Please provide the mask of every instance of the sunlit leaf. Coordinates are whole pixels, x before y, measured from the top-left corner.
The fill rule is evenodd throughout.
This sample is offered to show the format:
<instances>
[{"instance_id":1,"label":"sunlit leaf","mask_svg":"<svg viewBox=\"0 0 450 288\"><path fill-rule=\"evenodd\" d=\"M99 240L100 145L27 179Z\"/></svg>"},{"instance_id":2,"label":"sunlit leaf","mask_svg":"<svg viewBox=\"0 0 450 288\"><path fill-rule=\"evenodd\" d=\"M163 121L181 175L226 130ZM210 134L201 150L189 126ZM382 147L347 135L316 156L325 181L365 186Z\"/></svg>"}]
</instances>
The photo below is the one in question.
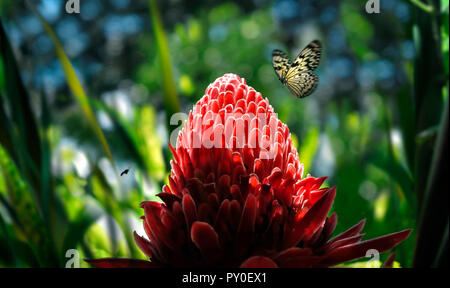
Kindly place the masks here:
<instances>
[{"instance_id":1,"label":"sunlit leaf","mask_svg":"<svg viewBox=\"0 0 450 288\"><path fill-rule=\"evenodd\" d=\"M300 141L301 145L299 150L299 154L300 160L304 165L304 172L309 173L311 165L312 165L314 158L315 155L319 146L319 130L317 127L313 127L308 133L305 138Z\"/></svg>"},{"instance_id":2,"label":"sunlit leaf","mask_svg":"<svg viewBox=\"0 0 450 288\"><path fill-rule=\"evenodd\" d=\"M154 109L150 106L146 106L137 110L134 126L134 130L136 134L137 144L137 148L149 172L151 177L159 181L164 177L165 171L165 165L162 152L162 144L156 130L156 117Z\"/></svg>"},{"instance_id":3,"label":"sunlit leaf","mask_svg":"<svg viewBox=\"0 0 450 288\"><path fill-rule=\"evenodd\" d=\"M125 217L124 210L115 196L111 186L108 183L105 177L102 172L98 167L94 167L94 175L90 179L93 194L105 211L112 217L108 218L108 226L111 233L114 237L115 226L111 219L114 219L117 223L124 234L129 250L132 256L137 255L137 250L131 230L127 222ZM117 239L111 238L111 246L114 251L116 251Z\"/></svg>"},{"instance_id":4,"label":"sunlit leaf","mask_svg":"<svg viewBox=\"0 0 450 288\"><path fill-rule=\"evenodd\" d=\"M162 22L157 4L155 0L149 0L150 14L153 27L153 30L156 43L162 76L162 83L164 102L166 113L167 123L169 123L170 118L173 114L181 111L181 107L178 98L175 82L173 78L172 67L169 50ZM169 125L169 131L175 129Z\"/></svg>"},{"instance_id":5,"label":"sunlit leaf","mask_svg":"<svg viewBox=\"0 0 450 288\"><path fill-rule=\"evenodd\" d=\"M89 228L97 221L100 216L98 212L87 209L83 209L76 217L76 219L73 219L70 223L66 234L64 239L63 250L64 254L68 249L73 249L79 245Z\"/></svg>"}]
</instances>

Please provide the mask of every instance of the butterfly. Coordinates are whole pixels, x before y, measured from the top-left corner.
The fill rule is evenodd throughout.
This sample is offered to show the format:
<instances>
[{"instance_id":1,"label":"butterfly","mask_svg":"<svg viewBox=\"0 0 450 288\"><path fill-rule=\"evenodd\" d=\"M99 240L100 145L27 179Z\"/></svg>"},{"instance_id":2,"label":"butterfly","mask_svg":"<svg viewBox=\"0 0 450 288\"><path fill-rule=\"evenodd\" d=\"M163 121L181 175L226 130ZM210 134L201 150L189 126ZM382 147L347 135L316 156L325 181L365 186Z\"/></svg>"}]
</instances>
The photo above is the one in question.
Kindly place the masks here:
<instances>
[{"instance_id":1,"label":"butterfly","mask_svg":"<svg viewBox=\"0 0 450 288\"><path fill-rule=\"evenodd\" d=\"M298 98L303 98L308 96L316 89L318 82L318 76L312 73L313 70L317 68L320 60L322 48L320 41L316 40L311 42L302 50L293 63L289 59L285 53L277 49L272 51L272 61L274 69L279 79L290 91L294 95Z\"/></svg>"}]
</instances>

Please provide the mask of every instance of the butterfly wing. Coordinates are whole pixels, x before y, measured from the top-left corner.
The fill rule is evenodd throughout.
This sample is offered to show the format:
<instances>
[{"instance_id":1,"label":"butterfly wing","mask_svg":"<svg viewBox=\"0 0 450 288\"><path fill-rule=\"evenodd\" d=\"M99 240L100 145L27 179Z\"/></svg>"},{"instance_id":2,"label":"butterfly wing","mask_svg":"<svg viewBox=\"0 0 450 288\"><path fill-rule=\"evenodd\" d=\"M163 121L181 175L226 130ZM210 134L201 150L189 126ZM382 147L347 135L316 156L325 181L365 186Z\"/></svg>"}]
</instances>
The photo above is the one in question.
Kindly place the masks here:
<instances>
[{"instance_id":1,"label":"butterfly wing","mask_svg":"<svg viewBox=\"0 0 450 288\"><path fill-rule=\"evenodd\" d=\"M308 72L302 72L304 73L296 74L291 77L286 79L286 85L290 92L298 98L303 98L309 96L316 88L318 84L318 75Z\"/></svg>"},{"instance_id":2,"label":"butterfly wing","mask_svg":"<svg viewBox=\"0 0 450 288\"><path fill-rule=\"evenodd\" d=\"M320 41L314 40L307 45L300 53L290 67L288 71L285 76L287 78L299 73L304 72L308 72L316 69L319 63L321 56L321 50L322 50Z\"/></svg>"},{"instance_id":3,"label":"butterfly wing","mask_svg":"<svg viewBox=\"0 0 450 288\"><path fill-rule=\"evenodd\" d=\"M286 74L289 69L291 65L291 63L289 59L285 53L281 51L276 49L277 50L273 50L272 55L272 61L274 69L277 75L280 80L284 79Z\"/></svg>"},{"instance_id":4,"label":"butterfly wing","mask_svg":"<svg viewBox=\"0 0 450 288\"><path fill-rule=\"evenodd\" d=\"M288 88L295 96L299 98L303 98L310 95L314 91L317 86L318 82L318 76L310 72L315 69L316 69L319 63L321 56L321 50L322 50L320 41L314 40L307 45L301 52L297 57L288 70L285 75L286 80L285 84Z\"/></svg>"}]
</instances>

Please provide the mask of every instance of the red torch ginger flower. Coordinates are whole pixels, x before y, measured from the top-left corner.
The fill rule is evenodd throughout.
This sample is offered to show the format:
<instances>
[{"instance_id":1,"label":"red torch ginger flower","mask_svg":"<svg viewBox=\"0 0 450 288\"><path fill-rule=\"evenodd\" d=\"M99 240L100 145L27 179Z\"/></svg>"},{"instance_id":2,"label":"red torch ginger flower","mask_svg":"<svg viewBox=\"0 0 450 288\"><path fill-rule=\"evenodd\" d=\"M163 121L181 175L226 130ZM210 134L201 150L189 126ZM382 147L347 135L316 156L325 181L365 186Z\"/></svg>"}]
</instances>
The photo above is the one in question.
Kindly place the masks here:
<instances>
[{"instance_id":1,"label":"red torch ginger flower","mask_svg":"<svg viewBox=\"0 0 450 288\"><path fill-rule=\"evenodd\" d=\"M327 217L336 194L336 188L321 188L325 178L303 177L303 166L300 162L297 150L292 143L288 127L278 119L270 103L236 74L226 74L209 85L204 96L198 101L191 112L184 128L178 136L176 150L170 146L173 155L172 168L168 183L158 195L163 203L146 201L141 204L145 214L142 218L148 239L134 233L138 245L151 261L128 259L100 259L87 261L98 267L186 267L203 266L226 267L326 267L363 257L369 249L377 249L380 253L392 248L408 237L410 229L369 240L361 241L364 235L360 233L364 225L364 220L337 236L331 238L337 223L337 214Z\"/></svg>"}]
</instances>

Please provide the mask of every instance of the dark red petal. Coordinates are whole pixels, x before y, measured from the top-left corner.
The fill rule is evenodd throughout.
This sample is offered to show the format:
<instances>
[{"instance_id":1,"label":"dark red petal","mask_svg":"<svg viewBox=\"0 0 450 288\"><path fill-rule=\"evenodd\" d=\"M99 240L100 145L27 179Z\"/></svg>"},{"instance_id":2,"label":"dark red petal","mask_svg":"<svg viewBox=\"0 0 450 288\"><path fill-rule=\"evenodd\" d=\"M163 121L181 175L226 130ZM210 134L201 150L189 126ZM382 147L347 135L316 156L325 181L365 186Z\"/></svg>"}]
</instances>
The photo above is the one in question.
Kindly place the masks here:
<instances>
[{"instance_id":1,"label":"dark red petal","mask_svg":"<svg viewBox=\"0 0 450 288\"><path fill-rule=\"evenodd\" d=\"M279 267L286 268L300 268L311 267L315 264L320 261L320 257L314 255L311 249L307 248L302 248L294 247L283 251L276 256L275 260Z\"/></svg>"},{"instance_id":2,"label":"dark red petal","mask_svg":"<svg viewBox=\"0 0 450 288\"><path fill-rule=\"evenodd\" d=\"M397 245L408 237L411 231L412 230L408 229L369 240L336 248L326 255L322 261L320 262L320 266L332 266L334 265L363 257L365 257L367 251L371 249L376 249L381 253L391 249Z\"/></svg>"},{"instance_id":3,"label":"dark red petal","mask_svg":"<svg viewBox=\"0 0 450 288\"><path fill-rule=\"evenodd\" d=\"M294 224L294 228L288 232L283 244L285 249L295 246L303 239L305 235L312 235L324 222L329 211L330 210L336 194L336 188L331 188L306 214L300 221Z\"/></svg>"},{"instance_id":4,"label":"dark red petal","mask_svg":"<svg viewBox=\"0 0 450 288\"><path fill-rule=\"evenodd\" d=\"M336 212L333 212L331 216L326 220L323 230L324 240L322 241L328 241L328 240L332 235L332 234L334 231L337 224L338 217L337 216Z\"/></svg>"},{"instance_id":5,"label":"dark red petal","mask_svg":"<svg viewBox=\"0 0 450 288\"><path fill-rule=\"evenodd\" d=\"M211 207L208 203L201 203L198 208L197 217L199 221L210 223L213 223L213 213Z\"/></svg>"},{"instance_id":6,"label":"dark red petal","mask_svg":"<svg viewBox=\"0 0 450 288\"><path fill-rule=\"evenodd\" d=\"M147 261L143 260L124 258L104 258L100 259L85 259L83 260L94 266L98 268L159 268L160 266L152 262Z\"/></svg>"},{"instance_id":7,"label":"dark red petal","mask_svg":"<svg viewBox=\"0 0 450 288\"><path fill-rule=\"evenodd\" d=\"M359 234L361 235L357 235L350 237L342 239L328 243L320 248L320 250L322 253L326 253L330 251L339 247L346 246L358 242L363 238L365 234Z\"/></svg>"},{"instance_id":8,"label":"dark red petal","mask_svg":"<svg viewBox=\"0 0 450 288\"><path fill-rule=\"evenodd\" d=\"M230 203L229 218L230 216L230 223L233 229L237 229L238 226L241 220L241 215L242 209L241 211L241 206L237 200L232 200Z\"/></svg>"},{"instance_id":9,"label":"dark red petal","mask_svg":"<svg viewBox=\"0 0 450 288\"><path fill-rule=\"evenodd\" d=\"M366 219L362 219L361 221L344 232L333 238L330 242L334 242L339 240L357 235L363 228L365 223Z\"/></svg>"},{"instance_id":10,"label":"dark red petal","mask_svg":"<svg viewBox=\"0 0 450 288\"><path fill-rule=\"evenodd\" d=\"M256 216L257 209L255 196L253 194L249 194L247 197L244 208L243 209L241 218L236 237L236 251L239 257L244 253L246 249L247 250L250 243L252 239L254 233Z\"/></svg>"},{"instance_id":11,"label":"dark red petal","mask_svg":"<svg viewBox=\"0 0 450 288\"><path fill-rule=\"evenodd\" d=\"M150 249L151 244L150 243L148 240L140 236L135 232L134 231L134 236L135 240L139 247L145 255L149 258L153 257L152 256L152 253Z\"/></svg>"},{"instance_id":12,"label":"dark red petal","mask_svg":"<svg viewBox=\"0 0 450 288\"><path fill-rule=\"evenodd\" d=\"M261 256L254 256L250 258L249 258L241 264L240 268L278 268L277 264L271 259L267 257Z\"/></svg>"},{"instance_id":13,"label":"dark red petal","mask_svg":"<svg viewBox=\"0 0 450 288\"><path fill-rule=\"evenodd\" d=\"M176 249L176 244L174 240L170 236L168 233L169 232L161 221L162 217L162 212L168 209L161 207L161 203L157 203L149 202L144 207L145 216L145 220L151 233L148 238L153 240L158 243L159 243L158 248L161 249L163 245L166 245L172 249Z\"/></svg>"},{"instance_id":14,"label":"dark red petal","mask_svg":"<svg viewBox=\"0 0 450 288\"><path fill-rule=\"evenodd\" d=\"M203 222L197 221L193 223L191 231L191 237L193 242L197 247L207 262L213 262L221 257L222 251L217 234L213 227L207 223Z\"/></svg>"},{"instance_id":15,"label":"dark red petal","mask_svg":"<svg viewBox=\"0 0 450 288\"><path fill-rule=\"evenodd\" d=\"M175 202L181 202L181 198L180 198L174 194L162 192L156 195L157 196L166 204L168 208L172 208L172 204Z\"/></svg>"},{"instance_id":16,"label":"dark red petal","mask_svg":"<svg viewBox=\"0 0 450 288\"><path fill-rule=\"evenodd\" d=\"M192 223L197 219L196 208L195 202L194 201L190 195L191 194L186 194L183 196L182 203L182 208L185 216L186 224L188 228L188 231L190 231Z\"/></svg>"},{"instance_id":17,"label":"dark red petal","mask_svg":"<svg viewBox=\"0 0 450 288\"><path fill-rule=\"evenodd\" d=\"M383 264L382 267L383 268L391 268L393 267L393 263L395 259L396 255L396 252L391 253L390 255Z\"/></svg>"},{"instance_id":18,"label":"dark red petal","mask_svg":"<svg viewBox=\"0 0 450 288\"><path fill-rule=\"evenodd\" d=\"M312 255L314 256L300 256L297 258L292 258L288 261L284 263L279 263L279 267L282 268L312 268L321 260L320 256Z\"/></svg>"}]
</instances>

